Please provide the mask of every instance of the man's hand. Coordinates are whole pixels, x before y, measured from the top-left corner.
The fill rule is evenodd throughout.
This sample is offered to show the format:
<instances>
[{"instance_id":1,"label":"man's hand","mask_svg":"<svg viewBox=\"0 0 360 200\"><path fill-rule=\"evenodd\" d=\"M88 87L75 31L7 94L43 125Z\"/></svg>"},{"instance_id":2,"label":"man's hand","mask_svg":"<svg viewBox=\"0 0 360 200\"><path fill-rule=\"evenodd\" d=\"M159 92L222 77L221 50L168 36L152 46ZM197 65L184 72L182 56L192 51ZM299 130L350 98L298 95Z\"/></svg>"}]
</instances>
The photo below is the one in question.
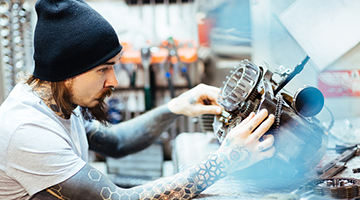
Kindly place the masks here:
<instances>
[{"instance_id":1,"label":"man's hand","mask_svg":"<svg viewBox=\"0 0 360 200\"><path fill-rule=\"evenodd\" d=\"M264 159L269 158L273 156L275 151L275 147L273 147L274 139L273 135L264 135L270 128L274 121L274 115L269 115L267 110L263 109L256 115L252 113L238 125L229 132L220 147L217 153L222 160L222 162L227 168L228 173L248 167ZM262 137L262 141L259 141L261 137Z\"/></svg>"},{"instance_id":2,"label":"man's hand","mask_svg":"<svg viewBox=\"0 0 360 200\"><path fill-rule=\"evenodd\" d=\"M195 87L179 96L173 99L167 104L170 111L176 114L180 114L188 116L199 116L203 114L220 114L222 109L220 105L217 102L217 100L221 91L219 88L202 84L200 84Z\"/></svg>"}]
</instances>

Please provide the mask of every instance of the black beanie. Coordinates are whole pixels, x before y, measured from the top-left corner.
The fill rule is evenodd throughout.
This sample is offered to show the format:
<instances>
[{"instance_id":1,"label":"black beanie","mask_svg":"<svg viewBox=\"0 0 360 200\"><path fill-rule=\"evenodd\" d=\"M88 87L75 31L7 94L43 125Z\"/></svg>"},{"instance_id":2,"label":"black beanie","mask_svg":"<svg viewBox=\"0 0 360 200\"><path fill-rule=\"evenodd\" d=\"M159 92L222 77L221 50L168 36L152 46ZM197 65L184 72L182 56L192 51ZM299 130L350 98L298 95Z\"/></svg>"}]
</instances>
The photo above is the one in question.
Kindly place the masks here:
<instances>
[{"instance_id":1,"label":"black beanie","mask_svg":"<svg viewBox=\"0 0 360 200\"><path fill-rule=\"evenodd\" d=\"M116 33L112 26L97 12L82 0L39 0L35 6L38 18L34 35L34 53L35 67L33 75L42 80L54 82L61 81L78 75L106 62L118 54L122 48L120 44Z\"/></svg>"}]
</instances>

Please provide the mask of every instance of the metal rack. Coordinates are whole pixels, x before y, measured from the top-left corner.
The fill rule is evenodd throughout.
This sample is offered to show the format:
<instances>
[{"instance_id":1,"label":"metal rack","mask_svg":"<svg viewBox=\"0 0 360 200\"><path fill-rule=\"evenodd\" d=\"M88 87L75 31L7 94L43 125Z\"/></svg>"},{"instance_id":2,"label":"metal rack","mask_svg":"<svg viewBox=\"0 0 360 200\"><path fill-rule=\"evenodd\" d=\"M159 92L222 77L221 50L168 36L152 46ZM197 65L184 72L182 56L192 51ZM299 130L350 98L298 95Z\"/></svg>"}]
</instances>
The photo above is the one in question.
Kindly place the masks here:
<instances>
[{"instance_id":1,"label":"metal rack","mask_svg":"<svg viewBox=\"0 0 360 200\"><path fill-rule=\"evenodd\" d=\"M30 21L31 17L31 10L28 2L21 0L2 0L0 3L0 78L0 103L4 100L22 75L27 71L31 65L31 59L32 45L31 38L32 30Z\"/></svg>"}]
</instances>

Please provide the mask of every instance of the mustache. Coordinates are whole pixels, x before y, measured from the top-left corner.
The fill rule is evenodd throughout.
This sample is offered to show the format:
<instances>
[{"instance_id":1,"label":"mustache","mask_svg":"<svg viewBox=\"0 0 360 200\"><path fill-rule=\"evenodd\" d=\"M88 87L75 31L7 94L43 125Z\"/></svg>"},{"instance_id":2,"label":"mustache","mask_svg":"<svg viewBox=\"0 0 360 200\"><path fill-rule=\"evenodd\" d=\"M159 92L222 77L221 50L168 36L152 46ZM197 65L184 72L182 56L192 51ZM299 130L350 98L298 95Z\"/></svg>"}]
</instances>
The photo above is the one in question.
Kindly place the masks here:
<instances>
[{"instance_id":1,"label":"mustache","mask_svg":"<svg viewBox=\"0 0 360 200\"><path fill-rule=\"evenodd\" d=\"M99 96L99 98L95 99L101 102L105 100L104 99L112 94L113 88L106 88Z\"/></svg>"},{"instance_id":2,"label":"mustache","mask_svg":"<svg viewBox=\"0 0 360 200\"><path fill-rule=\"evenodd\" d=\"M99 98L95 99L100 103L95 106L90 108L85 107L81 107L81 111L83 116L85 120L90 121L94 120L94 119L98 121L105 126L109 126L110 122L110 118L107 105L104 100L105 100L106 97L111 95L113 90L112 88L106 88L99 96Z\"/></svg>"}]
</instances>

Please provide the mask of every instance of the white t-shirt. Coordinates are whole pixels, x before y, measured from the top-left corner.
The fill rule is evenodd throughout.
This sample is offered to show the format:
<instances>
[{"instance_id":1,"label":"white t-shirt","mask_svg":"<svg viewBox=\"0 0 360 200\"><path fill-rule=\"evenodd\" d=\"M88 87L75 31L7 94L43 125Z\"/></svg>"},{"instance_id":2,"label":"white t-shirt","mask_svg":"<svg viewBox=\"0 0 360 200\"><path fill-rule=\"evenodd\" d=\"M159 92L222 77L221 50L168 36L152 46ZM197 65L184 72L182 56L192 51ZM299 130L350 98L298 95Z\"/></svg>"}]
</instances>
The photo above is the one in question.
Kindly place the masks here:
<instances>
[{"instance_id":1,"label":"white t-shirt","mask_svg":"<svg viewBox=\"0 0 360 200\"><path fill-rule=\"evenodd\" d=\"M27 84L17 84L7 98L0 107L0 199L28 199L36 193L66 180L78 172L84 166L87 161L88 151L88 144L85 129L84 120L78 108L69 120L62 119L53 112L31 89Z\"/></svg>"}]
</instances>

